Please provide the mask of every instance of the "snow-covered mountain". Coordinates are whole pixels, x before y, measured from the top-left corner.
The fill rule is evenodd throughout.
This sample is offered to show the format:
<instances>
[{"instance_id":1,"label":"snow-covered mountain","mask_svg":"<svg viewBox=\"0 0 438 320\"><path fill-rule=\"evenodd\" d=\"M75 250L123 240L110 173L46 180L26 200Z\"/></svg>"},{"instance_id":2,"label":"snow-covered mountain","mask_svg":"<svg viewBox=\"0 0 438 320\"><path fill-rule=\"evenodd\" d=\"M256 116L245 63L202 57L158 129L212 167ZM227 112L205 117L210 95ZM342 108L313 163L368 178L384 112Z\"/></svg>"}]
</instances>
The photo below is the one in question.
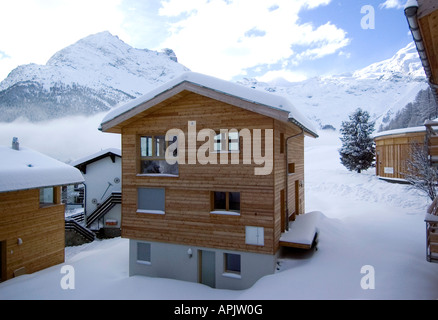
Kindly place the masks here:
<instances>
[{"instance_id":1,"label":"snow-covered mountain","mask_svg":"<svg viewBox=\"0 0 438 320\"><path fill-rule=\"evenodd\" d=\"M188 69L177 62L175 54L170 48L160 52L133 48L108 32L102 32L85 38L55 54L45 65L30 64L21 66L12 71L6 79L0 83L0 121L9 122L21 117L34 121L57 118L81 114L89 115L108 110L114 106L144 94L153 88L173 78ZM255 79L243 79L240 83L258 90L265 90L286 95L301 112L321 127L328 126L339 128L342 121L347 119L349 113L360 107L370 112L377 128L388 123L398 112L415 99L418 92L429 87L414 44L412 43L387 60L376 63L350 74L311 78L305 81L292 83L282 79L277 79L269 83L260 82Z\"/></svg>"},{"instance_id":2,"label":"snow-covered mountain","mask_svg":"<svg viewBox=\"0 0 438 320\"><path fill-rule=\"evenodd\" d=\"M13 70L4 81L0 82L0 121L12 121L20 117L35 121L80 114L93 114L97 112L108 110L115 105L121 102L130 100L143 94L158 84L165 82L188 69L177 62L176 54L170 49L166 49L161 52L133 48L108 32L103 32L87 37L53 55L45 65L28 64L20 66Z\"/></svg>"},{"instance_id":3,"label":"snow-covered mountain","mask_svg":"<svg viewBox=\"0 0 438 320\"><path fill-rule=\"evenodd\" d=\"M409 103L414 101L418 92L428 88L426 77L416 50L414 43L410 44L399 51L390 59L376 63L350 74L313 78L300 82L289 83L283 79L277 79L269 83L263 83L253 79L245 79L240 83L257 89L270 91L288 96L294 105L310 119L314 121L322 127L330 125L338 129L342 121L348 119L348 115L359 107L368 111L376 122L376 129L386 124L402 109Z\"/></svg>"}]
</instances>

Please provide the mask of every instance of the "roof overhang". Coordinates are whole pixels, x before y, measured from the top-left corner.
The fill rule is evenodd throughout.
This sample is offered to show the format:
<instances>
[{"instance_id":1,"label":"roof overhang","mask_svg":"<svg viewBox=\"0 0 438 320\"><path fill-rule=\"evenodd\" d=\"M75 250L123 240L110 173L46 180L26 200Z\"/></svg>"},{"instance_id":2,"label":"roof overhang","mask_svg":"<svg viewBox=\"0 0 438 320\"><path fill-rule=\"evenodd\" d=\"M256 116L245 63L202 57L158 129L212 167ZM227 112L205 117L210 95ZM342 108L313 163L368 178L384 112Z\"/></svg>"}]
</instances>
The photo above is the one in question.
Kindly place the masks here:
<instances>
[{"instance_id":1,"label":"roof overhang","mask_svg":"<svg viewBox=\"0 0 438 320\"><path fill-rule=\"evenodd\" d=\"M219 101L278 120L285 123L292 123L302 128L306 135L314 137L318 137L315 130L310 123L295 111L291 112L288 108L280 108L283 106L293 108L288 101L284 97L276 96L273 97L275 107L264 102L269 100L269 94L235 84L229 83L222 80L214 79L221 82L218 87L204 85L198 81L190 81L190 78L181 77L182 81L176 81L168 85L158 89L144 96L134 100L121 107L121 110L115 110L114 115L110 114L105 117L99 129L104 132L121 133L123 127L153 112L158 109L184 97L188 94L194 93ZM234 94L240 90L245 93L242 95ZM263 97L259 99L253 99L253 96ZM226 91L231 86L232 90Z\"/></svg>"},{"instance_id":2,"label":"roof overhang","mask_svg":"<svg viewBox=\"0 0 438 320\"><path fill-rule=\"evenodd\" d=\"M438 4L436 0L408 0L405 7L405 15L414 40L430 86L436 101L438 104Z\"/></svg>"}]
</instances>

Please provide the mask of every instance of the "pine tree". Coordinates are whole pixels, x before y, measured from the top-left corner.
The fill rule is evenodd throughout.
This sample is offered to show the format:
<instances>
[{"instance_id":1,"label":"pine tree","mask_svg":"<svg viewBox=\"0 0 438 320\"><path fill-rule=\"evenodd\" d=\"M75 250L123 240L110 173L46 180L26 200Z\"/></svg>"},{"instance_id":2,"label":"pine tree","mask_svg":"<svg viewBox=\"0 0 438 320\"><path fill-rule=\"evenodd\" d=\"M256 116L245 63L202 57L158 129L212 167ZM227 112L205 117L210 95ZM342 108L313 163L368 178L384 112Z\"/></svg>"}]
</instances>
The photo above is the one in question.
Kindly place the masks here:
<instances>
[{"instance_id":1,"label":"pine tree","mask_svg":"<svg viewBox=\"0 0 438 320\"><path fill-rule=\"evenodd\" d=\"M339 150L341 163L350 171L356 171L359 173L363 170L365 170L373 166L375 151L375 145L372 136L374 129L375 122L370 122L370 116L368 112L359 108L349 116L349 121L343 121L340 129L342 145L341 149Z\"/></svg>"}]
</instances>

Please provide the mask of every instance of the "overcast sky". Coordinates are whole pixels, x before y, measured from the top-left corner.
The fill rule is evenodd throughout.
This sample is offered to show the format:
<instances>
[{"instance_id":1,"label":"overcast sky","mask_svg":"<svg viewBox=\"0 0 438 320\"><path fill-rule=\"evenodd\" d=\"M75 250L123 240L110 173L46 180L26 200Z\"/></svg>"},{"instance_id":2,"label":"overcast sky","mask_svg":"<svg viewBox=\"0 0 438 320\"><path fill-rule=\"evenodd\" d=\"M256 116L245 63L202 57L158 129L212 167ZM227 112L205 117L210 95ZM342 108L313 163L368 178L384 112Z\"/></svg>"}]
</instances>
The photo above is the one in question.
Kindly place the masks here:
<instances>
[{"instance_id":1,"label":"overcast sky","mask_svg":"<svg viewBox=\"0 0 438 320\"><path fill-rule=\"evenodd\" d=\"M163 48L170 48L174 50L180 62L193 71L211 75L228 80L234 80L244 77L255 77L265 80L279 76L296 81L315 76L350 72L393 56L397 51L412 41L403 11L406 0L181 0L24 0L12 1L0 0L0 80L4 79L12 69L19 65L28 63L45 64L54 53L88 35L107 30L135 48L159 50Z\"/></svg>"}]
</instances>

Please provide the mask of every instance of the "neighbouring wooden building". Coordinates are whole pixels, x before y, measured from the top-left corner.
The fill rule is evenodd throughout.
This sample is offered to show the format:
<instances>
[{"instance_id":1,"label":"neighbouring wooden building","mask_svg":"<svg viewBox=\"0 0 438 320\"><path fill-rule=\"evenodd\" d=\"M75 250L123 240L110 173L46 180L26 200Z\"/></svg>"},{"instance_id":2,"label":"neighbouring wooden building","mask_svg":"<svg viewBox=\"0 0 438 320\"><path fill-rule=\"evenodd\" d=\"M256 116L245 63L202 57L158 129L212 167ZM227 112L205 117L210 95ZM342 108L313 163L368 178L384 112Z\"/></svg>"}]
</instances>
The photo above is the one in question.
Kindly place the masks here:
<instances>
[{"instance_id":1,"label":"neighbouring wooden building","mask_svg":"<svg viewBox=\"0 0 438 320\"><path fill-rule=\"evenodd\" d=\"M84 225L92 230L102 237L115 237L120 236L121 224L121 149L109 148L97 152L72 162L71 165L79 169L84 177L85 181L83 185L84 203Z\"/></svg>"},{"instance_id":2,"label":"neighbouring wooden building","mask_svg":"<svg viewBox=\"0 0 438 320\"><path fill-rule=\"evenodd\" d=\"M200 74L186 73L145 95L109 113L103 120L101 126L101 131L121 134L122 144L122 237L130 238L130 275L138 274L170 278L203 283L212 287L238 289L248 288L261 277L274 272L280 245L280 238L296 215L304 214L304 136L318 137L311 125L285 98Z\"/></svg>"},{"instance_id":3,"label":"neighbouring wooden building","mask_svg":"<svg viewBox=\"0 0 438 320\"><path fill-rule=\"evenodd\" d=\"M407 160L410 159L411 149L413 144L424 144L426 135L426 126L419 126L410 128L390 130L378 133L373 137L376 144L376 175L382 179L393 180L404 180L403 174L407 172Z\"/></svg>"},{"instance_id":4,"label":"neighbouring wooden building","mask_svg":"<svg viewBox=\"0 0 438 320\"><path fill-rule=\"evenodd\" d=\"M14 138L13 147L0 146L0 250L1 254L0 258L1 282L24 273L32 273L51 266L64 262L65 224L64 216L65 212L64 204L61 204L61 186L83 182L83 178L79 170L33 150L19 147L18 141Z\"/></svg>"}]
</instances>

